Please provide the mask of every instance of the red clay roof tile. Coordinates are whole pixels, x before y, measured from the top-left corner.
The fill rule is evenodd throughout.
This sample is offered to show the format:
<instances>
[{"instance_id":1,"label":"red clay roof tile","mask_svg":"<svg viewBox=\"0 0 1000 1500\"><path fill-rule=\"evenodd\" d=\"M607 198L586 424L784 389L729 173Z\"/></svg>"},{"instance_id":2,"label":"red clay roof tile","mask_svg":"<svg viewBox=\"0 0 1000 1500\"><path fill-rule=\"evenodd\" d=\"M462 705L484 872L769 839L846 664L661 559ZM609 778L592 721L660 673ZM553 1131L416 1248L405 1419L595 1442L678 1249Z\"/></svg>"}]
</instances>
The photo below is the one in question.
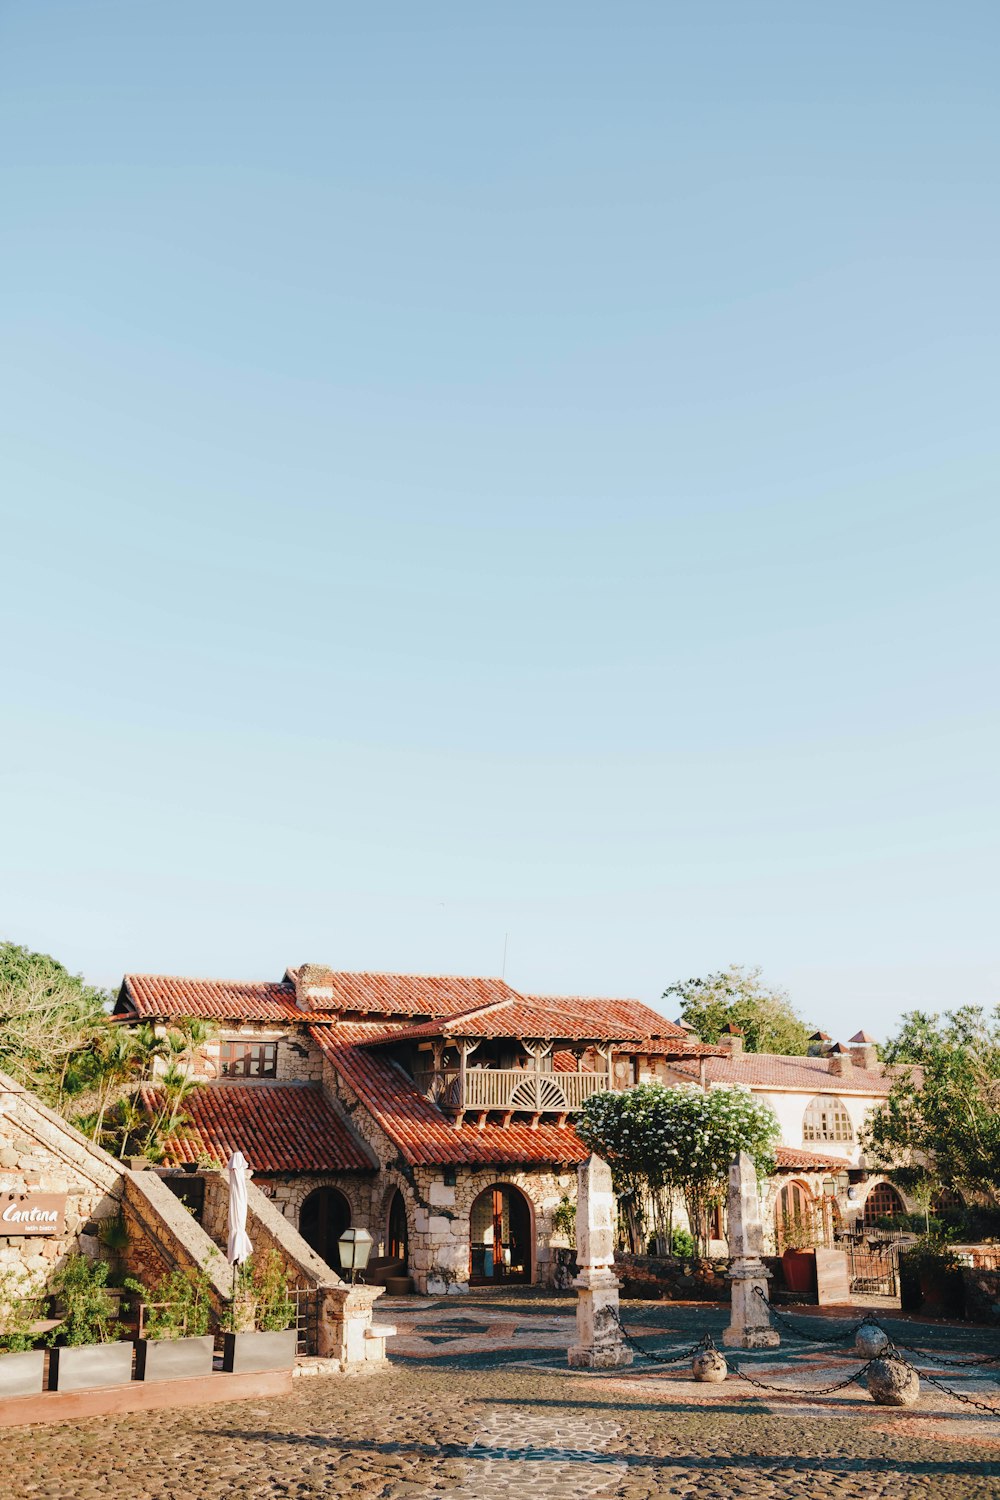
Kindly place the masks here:
<instances>
[{"instance_id":1,"label":"red clay roof tile","mask_svg":"<svg viewBox=\"0 0 1000 1500\"><path fill-rule=\"evenodd\" d=\"M236 1149L241 1150L256 1173L294 1172L373 1171L378 1165L372 1153L351 1131L317 1084L255 1082L251 1083L209 1083L194 1089L183 1106L189 1123L167 1147L166 1164L195 1161L201 1151L225 1164ZM155 1087L147 1085L141 1091L144 1108L155 1110L158 1096Z\"/></svg>"}]
</instances>

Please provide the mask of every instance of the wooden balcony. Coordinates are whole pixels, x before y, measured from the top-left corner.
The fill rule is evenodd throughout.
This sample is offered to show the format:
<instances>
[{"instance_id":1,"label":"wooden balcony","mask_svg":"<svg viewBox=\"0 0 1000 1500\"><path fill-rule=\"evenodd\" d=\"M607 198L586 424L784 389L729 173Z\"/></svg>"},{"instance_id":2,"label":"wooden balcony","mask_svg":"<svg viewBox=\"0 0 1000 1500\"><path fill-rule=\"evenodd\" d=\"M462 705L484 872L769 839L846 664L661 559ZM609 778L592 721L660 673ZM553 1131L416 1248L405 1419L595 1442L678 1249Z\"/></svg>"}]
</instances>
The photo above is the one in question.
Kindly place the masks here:
<instances>
[{"instance_id":1,"label":"wooden balcony","mask_svg":"<svg viewBox=\"0 0 1000 1500\"><path fill-rule=\"evenodd\" d=\"M417 1087L447 1112L485 1111L566 1114L579 1111L590 1095L609 1090L612 1082L606 1072L562 1073L514 1069L468 1068L465 1074L464 1098L460 1071L449 1070L439 1073L421 1072L414 1075Z\"/></svg>"}]
</instances>

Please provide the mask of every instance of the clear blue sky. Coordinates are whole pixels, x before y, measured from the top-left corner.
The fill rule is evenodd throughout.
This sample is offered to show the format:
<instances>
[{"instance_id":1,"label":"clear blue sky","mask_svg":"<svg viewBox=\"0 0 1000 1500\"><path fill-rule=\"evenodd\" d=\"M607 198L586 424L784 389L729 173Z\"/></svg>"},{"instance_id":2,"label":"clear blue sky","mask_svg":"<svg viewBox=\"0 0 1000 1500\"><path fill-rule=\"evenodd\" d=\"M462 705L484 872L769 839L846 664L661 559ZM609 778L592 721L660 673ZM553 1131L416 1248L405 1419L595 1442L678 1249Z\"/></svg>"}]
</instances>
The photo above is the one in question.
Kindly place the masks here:
<instances>
[{"instance_id":1,"label":"clear blue sky","mask_svg":"<svg viewBox=\"0 0 1000 1500\"><path fill-rule=\"evenodd\" d=\"M343 967L499 973L528 990L635 995L654 1002L669 981L736 962L759 963L828 1032L887 1031L904 1007L1000 999L995 931L998 894L998 189L1000 14L995 4L565 4L69 3L35 0L0 12L3 365L0 394L3 696L0 935L44 949L102 983L129 969L270 978L301 960Z\"/></svg>"}]
</instances>

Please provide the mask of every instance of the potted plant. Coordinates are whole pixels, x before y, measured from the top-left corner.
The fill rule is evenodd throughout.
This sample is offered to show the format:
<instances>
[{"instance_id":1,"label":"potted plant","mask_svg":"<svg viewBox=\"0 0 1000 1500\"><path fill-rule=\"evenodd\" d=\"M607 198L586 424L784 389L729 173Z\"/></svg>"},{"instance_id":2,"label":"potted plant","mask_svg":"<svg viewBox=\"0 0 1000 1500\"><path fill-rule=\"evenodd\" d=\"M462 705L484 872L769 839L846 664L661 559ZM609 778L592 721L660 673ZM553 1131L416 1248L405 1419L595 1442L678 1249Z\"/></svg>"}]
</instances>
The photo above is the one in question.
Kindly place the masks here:
<instances>
[{"instance_id":1,"label":"potted plant","mask_svg":"<svg viewBox=\"0 0 1000 1500\"><path fill-rule=\"evenodd\" d=\"M109 1270L108 1263L77 1254L69 1256L52 1280L51 1289L56 1297L61 1315L60 1325L54 1330L50 1364L50 1389L64 1391L130 1383L131 1378L133 1348L131 1341L119 1341L120 1326L115 1319L115 1304L106 1287Z\"/></svg>"},{"instance_id":2,"label":"potted plant","mask_svg":"<svg viewBox=\"0 0 1000 1500\"><path fill-rule=\"evenodd\" d=\"M927 1316L945 1318L962 1316L964 1300L964 1287L958 1258L943 1239L933 1236L925 1236L900 1255L901 1280L904 1274L911 1283L915 1280L919 1286L921 1311Z\"/></svg>"},{"instance_id":3,"label":"potted plant","mask_svg":"<svg viewBox=\"0 0 1000 1500\"><path fill-rule=\"evenodd\" d=\"M36 1324L41 1314L42 1294L25 1296L22 1282L10 1270L0 1273L0 1399L41 1393L43 1386L45 1350L35 1347L37 1338Z\"/></svg>"},{"instance_id":4,"label":"potted plant","mask_svg":"<svg viewBox=\"0 0 1000 1500\"><path fill-rule=\"evenodd\" d=\"M139 1337L136 1342L136 1379L150 1382L186 1378L200 1378L212 1374L214 1338L209 1330L211 1321L210 1280L203 1270L189 1273L179 1268L160 1279L151 1291L135 1278L126 1278L125 1288L139 1295Z\"/></svg>"},{"instance_id":5,"label":"potted plant","mask_svg":"<svg viewBox=\"0 0 1000 1500\"><path fill-rule=\"evenodd\" d=\"M782 1220L782 1271L788 1291L803 1294L814 1292L816 1288L815 1245L815 1230L809 1216L796 1211Z\"/></svg>"},{"instance_id":6,"label":"potted plant","mask_svg":"<svg viewBox=\"0 0 1000 1500\"><path fill-rule=\"evenodd\" d=\"M238 1267L224 1337L223 1369L231 1374L278 1369L290 1369L295 1363L298 1335L294 1325L295 1305L289 1294L288 1277L280 1254L274 1249L255 1255Z\"/></svg>"}]
</instances>

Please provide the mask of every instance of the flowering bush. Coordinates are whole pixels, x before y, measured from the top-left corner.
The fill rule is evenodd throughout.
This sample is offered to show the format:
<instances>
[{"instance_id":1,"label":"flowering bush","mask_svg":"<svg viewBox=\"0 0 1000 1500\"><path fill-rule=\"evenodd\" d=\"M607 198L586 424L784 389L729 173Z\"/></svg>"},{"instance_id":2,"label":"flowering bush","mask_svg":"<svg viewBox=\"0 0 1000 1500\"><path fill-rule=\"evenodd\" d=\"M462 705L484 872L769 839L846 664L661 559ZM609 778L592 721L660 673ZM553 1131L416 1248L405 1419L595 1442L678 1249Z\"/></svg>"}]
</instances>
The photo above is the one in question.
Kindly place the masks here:
<instances>
[{"instance_id":1,"label":"flowering bush","mask_svg":"<svg viewBox=\"0 0 1000 1500\"><path fill-rule=\"evenodd\" d=\"M774 1146L781 1131L774 1113L741 1085L715 1087L706 1092L695 1085L670 1086L650 1082L619 1093L594 1094L586 1101L576 1128L584 1143L610 1163L633 1245L642 1245L647 1202L652 1208L654 1234L666 1251L672 1240L672 1204L675 1193L682 1193L699 1250L708 1240L708 1213L725 1199L730 1161L741 1151L749 1152L761 1176L774 1171Z\"/></svg>"}]
</instances>

